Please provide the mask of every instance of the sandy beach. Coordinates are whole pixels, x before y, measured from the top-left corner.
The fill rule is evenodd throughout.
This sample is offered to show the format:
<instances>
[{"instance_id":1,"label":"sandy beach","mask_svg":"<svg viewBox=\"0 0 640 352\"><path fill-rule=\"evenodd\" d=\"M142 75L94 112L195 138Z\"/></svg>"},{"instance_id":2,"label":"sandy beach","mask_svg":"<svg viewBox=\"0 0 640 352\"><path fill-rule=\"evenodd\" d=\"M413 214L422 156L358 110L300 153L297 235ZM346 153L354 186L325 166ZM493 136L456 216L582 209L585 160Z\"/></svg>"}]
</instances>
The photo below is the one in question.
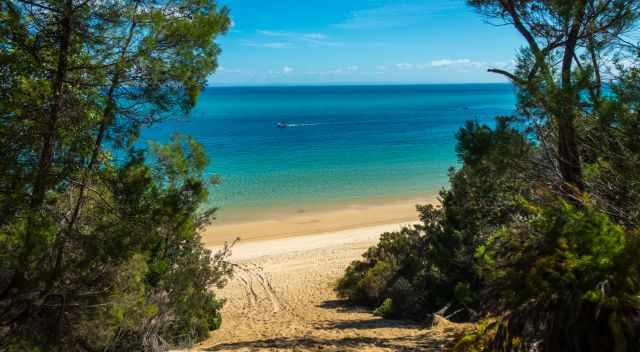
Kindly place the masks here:
<instances>
[{"instance_id":1,"label":"sandy beach","mask_svg":"<svg viewBox=\"0 0 640 352\"><path fill-rule=\"evenodd\" d=\"M214 223L202 232L203 242L208 246L222 245L226 242L233 242L236 238L240 238L242 243L277 239L326 233L350 229L364 228L378 225L397 224L418 221L418 215L415 204L434 204L437 196L431 196L418 199L412 199L400 201L376 202L369 204L352 204L336 209L323 210L281 215L275 214L268 219L254 221Z\"/></svg>"},{"instance_id":2,"label":"sandy beach","mask_svg":"<svg viewBox=\"0 0 640 352\"><path fill-rule=\"evenodd\" d=\"M302 235L306 225L299 218L265 223L261 232L258 224L235 225L232 230L253 229L251 240L239 242L233 249L231 260L236 265L235 276L224 289L217 291L218 295L227 300L222 312L223 324L221 329L214 332L208 340L196 348L203 351L440 351L459 329L446 321L434 327L413 322L385 320L374 316L365 310L346 306L333 292L333 285L350 262L360 257L367 248L375 244L381 233L395 231L417 222L417 215L411 215L408 206L395 205L348 210L340 216L339 211L315 215L316 221L308 223L308 235ZM328 226L342 227L364 223L375 214L386 214L392 218L406 220L389 224L368 225L313 234L313 230ZM220 240L208 239L212 249L220 249ZM342 223L330 224L332 219L345 219ZM350 216L356 216L354 220L346 221Z\"/></svg>"}]
</instances>

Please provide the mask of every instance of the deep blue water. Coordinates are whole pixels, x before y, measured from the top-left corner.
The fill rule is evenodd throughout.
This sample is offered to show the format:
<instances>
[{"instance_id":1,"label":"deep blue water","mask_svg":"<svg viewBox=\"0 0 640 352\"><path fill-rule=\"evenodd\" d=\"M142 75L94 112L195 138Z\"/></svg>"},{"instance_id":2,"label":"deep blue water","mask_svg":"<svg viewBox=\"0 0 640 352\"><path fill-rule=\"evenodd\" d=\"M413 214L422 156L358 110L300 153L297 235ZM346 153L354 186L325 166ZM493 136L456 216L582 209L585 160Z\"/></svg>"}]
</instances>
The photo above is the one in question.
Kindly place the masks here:
<instances>
[{"instance_id":1,"label":"deep blue water","mask_svg":"<svg viewBox=\"0 0 640 352\"><path fill-rule=\"evenodd\" d=\"M276 208L293 211L339 203L372 202L384 198L407 198L433 194L446 185L448 168L457 165L454 134L467 119L492 124L494 115L511 115L515 106L515 92L510 84L469 84L462 85L347 86L281 87L241 87L207 88L200 96L197 105L189 119L167 121L144 132L143 138L163 141L176 132L191 135L204 145L211 162L207 173L221 176L223 183L211 191L211 204L221 207L221 217L241 217L244 212ZM277 121L284 121L292 127L276 128Z\"/></svg>"}]
</instances>

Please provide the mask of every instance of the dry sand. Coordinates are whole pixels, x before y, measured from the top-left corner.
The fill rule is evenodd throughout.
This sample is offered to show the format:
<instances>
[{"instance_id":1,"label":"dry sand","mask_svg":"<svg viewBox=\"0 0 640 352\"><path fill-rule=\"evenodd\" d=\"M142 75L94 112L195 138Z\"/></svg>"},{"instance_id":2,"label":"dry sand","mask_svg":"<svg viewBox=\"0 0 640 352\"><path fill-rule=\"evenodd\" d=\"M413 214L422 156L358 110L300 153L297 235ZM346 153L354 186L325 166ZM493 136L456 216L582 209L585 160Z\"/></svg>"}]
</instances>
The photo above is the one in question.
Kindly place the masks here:
<instances>
[{"instance_id":1,"label":"dry sand","mask_svg":"<svg viewBox=\"0 0 640 352\"><path fill-rule=\"evenodd\" d=\"M441 351L446 343L459 331L459 327L446 322L434 327L409 322L385 320L374 316L365 310L347 307L338 299L331 288L350 262L360 257L367 248L375 244L382 232L397 230L416 222L415 210L414 216L406 221L389 225L377 225L304 236L281 238L279 234L260 236L261 233L275 233L269 228L256 229L255 238L271 238L267 240L240 242L234 247L231 260L236 266L235 276L225 288L216 293L227 300L223 310L223 327L214 332L208 340L197 347L198 351ZM298 229L293 221L276 222L285 228ZM321 223L328 220L330 215L319 215ZM209 239L209 244L221 241Z\"/></svg>"},{"instance_id":2,"label":"dry sand","mask_svg":"<svg viewBox=\"0 0 640 352\"><path fill-rule=\"evenodd\" d=\"M390 201L379 203L373 201L369 204L353 204L334 210L303 212L304 213L273 215L270 219L248 222L230 222L214 223L202 233L204 244L210 246L220 245L226 242L232 242L239 236L243 242L291 237L353 229L386 224L395 224L413 221L417 221L418 217L415 204L429 204L435 202L435 196L422 198L400 201Z\"/></svg>"}]
</instances>

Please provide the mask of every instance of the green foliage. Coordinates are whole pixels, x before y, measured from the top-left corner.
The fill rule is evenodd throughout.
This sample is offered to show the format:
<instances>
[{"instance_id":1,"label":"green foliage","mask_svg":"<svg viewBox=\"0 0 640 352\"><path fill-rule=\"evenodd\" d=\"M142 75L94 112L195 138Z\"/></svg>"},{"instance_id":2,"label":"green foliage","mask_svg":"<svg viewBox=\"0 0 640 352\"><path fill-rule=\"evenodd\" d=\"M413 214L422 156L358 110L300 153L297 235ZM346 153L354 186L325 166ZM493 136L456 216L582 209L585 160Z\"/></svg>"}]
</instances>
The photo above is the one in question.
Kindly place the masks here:
<instances>
[{"instance_id":1,"label":"green foliage","mask_svg":"<svg viewBox=\"0 0 640 352\"><path fill-rule=\"evenodd\" d=\"M389 318L393 316L394 312L395 312L393 304L393 300L390 298L388 298L384 300L384 301L380 306L373 311L373 314L377 316L385 318Z\"/></svg>"},{"instance_id":2,"label":"green foliage","mask_svg":"<svg viewBox=\"0 0 640 352\"><path fill-rule=\"evenodd\" d=\"M578 209L564 202L546 207L529 206L530 219L522 223L514 224L497 232L486 254L488 260L484 269L490 292L488 296L495 313L508 312L499 322L496 336L489 342L492 350L517 350L528 351L536 344L540 344L545 351L598 351L607 349L617 351L634 351L640 346L637 332L634 312L640 310L640 301L637 294L640 290L640 260L637 255L640 244L640 238L637 232L626 232L602 213L589 207ZM521 345L512 345L515 338Z\"/></svg>"},{"instance_id":3,"label":"green foliage","mask_svg":"<svg viewBox=\"0 0 640 352\"><path fill-rule=\"evenodd\" d=\"M99 196L85 198L86 213L82 218L83 239L66 252L67 270L60 279L70 280L56 286L56 290L74 290L80 292L97 292L75 300L76 308L69 308L65 321L69 331L62 342L68 347L78 343L98 349L117 347L121 350L137 350L141 345L143 336L167 343L180 345L205 338L209 331L219 327L221 302L208 290L212 286L222 286L231 271L230 265L224 261L226 253L214 255L204 248L196 231L210 220L211 211L200 211L201 205L207 200L207 189L202 177L204 164L200 157L198 145L175 138L174 144L154 147L156 160L164 156L163 162L148 166L142 153L131 153L128 161L120 167L108 167L100 175L101 182L96 185ZM33 321L14 336L20 339L10 344L32 341L36 344L45 343L47 336L40 330L48 324L47 316L42 316L40 321ZM52 308L40 308L51 314L60 307L51 303ZM92 277L102 278L100 282L85 282ZM177 152L166 158L169 150ZM166 170L183 169L181 173ZM194 151L185 146L196 146ZM70 281L79 276L80 281Z\"/></svg>"},{"instance_id":4,"label":"green foliage","mask_svg":"<svg viewBox=\"0 0 640 352\"><path fill-rule=\"evenodd\" d=\"M621 68L621 73L618 80L611 87L613 95L604 99L595 111L592 117L584 120L584 146L585 182L588 184L591 198L617 222L628 228L640 228L640 209L636 206L640 201L640 185L634 176L640 174L640 143L637 137L640 133L640 87L638 83L640 76L640 69L636 66L626 69Z\"/></svg>"},{"instance_id":5,"label":"green foliage","mask_svg":"<svg viewBox=\"0 0 640 352\"><path fill-rule=\"evenodd\" d=\"M640 349L638 268L640 263L634 255L638 249L639 214L637 205L640 198L639 182L638 113L638 46L620 39L638 22L640 4L636 1L518 1L468 0L469 4L488 17L513 26L526 39L527 47L521 51L515 72L496 71L508 76L518 88L518 108L520 114L535 131L539 144L533 157L537 170L534 186L538 184L537 197L522 197L523 209L528 209L516 222L505 222L477 251L478 267L486 284L485 311L492 318L475 333L462 339L471 350L485 351L634 351ZM612 58L616 67L615 78L608 83L603 79L611 73L604 63ZM486 143L478 140L471 142L481 148Z\"/></svg>"},{"instance_id":6,"label":"green foliage","mask_svg":"<svg viewBox=\"0 0 640 352\"><path fill-rule=\"evenodd\" d=\"M463 333L461 337L457 339L455 346L451 349L455 352L484 352L488 350L487 347L493 337L494 339L496 332L496 324L495 319L483 319L476 324L474 329L471 331ZM515 340L513 344L517 344Z\"/></svg>"},{"instance_id":7,"label":"green foliage","mask_svg":"<svg viewBox=\"0 0 640 352\"><path fill-rule=\"evenodd\" d=\"M466 318L483 318L474 330L459 338L455 351L636 351L640 349L640 260L637 255L640 245L640 187L640 142L640 92L637 48L619 37L636 25L640 12L640 3L633 1L519 1L471 0L467 3L489 18L514 26L526 41L527 47L520 52L515 71L491 70L509 77L518 89L518 115L524 126L519 132L508 127L510 121L499 118L495 130L469 122L457 135L457 153L464 166L450 175L451 189L441 193L442 208L419 207L423 225L386 237L401 244L409 237L417 239L402 253L369 250L361 261L353 262L337 289L339 294L352 301L368 305L386 316L405 316L421 318L441 307L467 308ZM608 84L604 82L606 58L615 57L617 78ZM392 293L397 282L412 305L404 307ZM403 258L416 258L407 266Z\"/></svg>"},{"instance_id":8,"label":"green foliage","mask_svg":"<svg viewBox=\"0 0 640 352\"><path fill-rule=\"evenodd\" d=\"M393 315L423 320L447 305L452 310L465 310L457 318L470 317L479 307L479 291L484 287L477 271L476 251L496 228L517 214L516 195L529 192L528 185L522 181L520 164L526 161L531 151L531 145L522 134L512 127L509 118L499 118L494 129L470 121L457 135L458 141L457 151L464 164L461 170L451 172L452 190L441 192L442 208L438 209L432 206L418 206L422 225L396 232L383 234L378 245L365 252L363 260L353 262L335 288L339 295L354 303L376 308L390 298L393 302Z\"/></svg>"},{"instance_id":9,"label":"green foliage","mask_svg":"<svg viewBox=\"0 0 640 352\"><path fill-rule=\"evenodd\" d=\"M194 140L177 137L167 146L154 144L147 151L134 148L140 129L160 120L189 113L209 74L215 70L219 49L213 39L227 30L230 22L227 8L219 8L214 0L142 1L14 0L0 2L0 155L0 281L0 350L142 350L151 346L181 345L205 338L209 330L220 326L220 301L208 290L212 285L222 285L230 271L223 254L214 254L203 248L197 230L211 221L214 210L205 208L210 180L204 179L205 153Z\"/></svg>"},{"instance_id":10,"label":"green foliage","mask_svg":"<svg viewBox=\"0 0 640 352\"><path fill-rule=\"evenodd\" d=\"M441 192L441 208L418 207L422 225L393 234L385 234L379 245L366 252L363 259L352 263L336 289L342 298L371 307L377 314L387 317L408 317L422 320L445 306L445 312L454 311L453 319L481 319L476 329L460 337L455 351L637 351L640 347L640 329L637 318L640 311L640 260L637 255L640 248L640 230L637 205L640 200L638 131L640 90L637 83L638 69L620 69L620 80L611 85L612 93L599 98L577 123L584 174L580 188L558 186L558 163L550 156L555 152L547 143L547 138L556 138L555 123L552 119L540 125L531 139L522 131L511 128L509 119L498 119L495 130L470 121L457 135L457 153L464 166L450 174L451 189ZM539 96L519 97L531 114ZM538 118L543 115L525 114L526 118Z\"/></svg>"},{"instance_id":11,"label":"green foliage","mask_svg":"<svg viewBox=\"0 0 640 352\"><path fill-rule=\"evenodd\" d=\"M411 229L404 229L400 232L386 233L381 236L378 246L370 248L364 255L365 261L356 261L349 266L345 274L337 283L336 290L340 297L347 298L354 303L376 307L384 303L387 298L397 297L397 305L400 310L414 303L410 300L413 295L403 295L412 290L411 285L404 276L411 277L418 270L420 257L415 251L416 246L420 246L420 236L418 232Z\"/></svg>"}]
</instances>

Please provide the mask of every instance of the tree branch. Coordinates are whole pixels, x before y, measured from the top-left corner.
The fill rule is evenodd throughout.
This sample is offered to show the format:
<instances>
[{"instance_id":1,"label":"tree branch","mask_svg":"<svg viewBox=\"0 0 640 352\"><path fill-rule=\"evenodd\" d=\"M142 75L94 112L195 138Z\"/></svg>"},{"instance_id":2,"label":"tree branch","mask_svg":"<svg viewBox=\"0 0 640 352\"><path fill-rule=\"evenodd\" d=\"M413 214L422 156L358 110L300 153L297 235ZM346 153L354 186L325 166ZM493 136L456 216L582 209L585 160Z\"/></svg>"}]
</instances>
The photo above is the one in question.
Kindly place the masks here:
<instances>
[{"instance_id":1,"label":"tree branch","mask_svg":"<svg viewBox=\"0 0 640 352\"><path fill-rule=\"evenodd\" d=\"M486 71L492 73L500 74L504 76L517 83L520 83L520 80L513 74L505 70L494 68L490 68Z\"/></svg>"}]
</instances>

